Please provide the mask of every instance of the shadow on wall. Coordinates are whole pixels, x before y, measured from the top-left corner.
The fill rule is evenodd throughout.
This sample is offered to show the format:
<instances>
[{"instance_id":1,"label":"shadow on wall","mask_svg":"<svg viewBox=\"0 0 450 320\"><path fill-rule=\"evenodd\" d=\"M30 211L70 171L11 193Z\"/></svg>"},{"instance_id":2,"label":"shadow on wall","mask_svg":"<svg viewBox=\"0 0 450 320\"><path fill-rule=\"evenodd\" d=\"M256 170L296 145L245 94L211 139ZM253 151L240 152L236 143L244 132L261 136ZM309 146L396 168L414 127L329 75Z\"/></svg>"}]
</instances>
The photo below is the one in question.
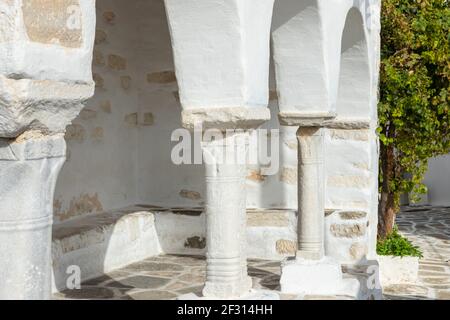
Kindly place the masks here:
<instances>
[{"instance_id":1,"label":"shadow on wall","mask_svg":"<svg viewBox=\"0 0 450 320\"><path fill-rule=\"evenodd\" d=\"M66 138L68 149L67 161L59 177L55 194L55 221L52 251L53 259L54 279L58 287L64 286L68 277L67 267L72 265L79 266L83 280L103 274L106 266L121 267L121 257L127 264L161 253L154 225L154 217L150 215L131 215L123 219L121 215L133 212L113 211L140 203L150 203L159 198L161 193L167 192L167 187L161 185L162 173L171 172L170 149L170 131L179 127L181 110L177 97L176 79L174 75L169 33L163 0L135 0L131 1L113 0L97 1L97 26L92 69L96 88L95 96L88 101L86 107L67 129ZM171 184L182 185L186 175L181 174L165 178ZM120 252L121 245L125 245L131 252ZM139 190L143 189L152 186L146 194L140 194ZM182 167L178 170L190 171Z\"/></svg>"},{"instance_id":2,"label":"shadow on wall","mask_svg":"<svg viewBox=\"0 0 450 320\"><path fill-rule=\"evenodd\" d=\"M284 0L282 1L275 1L274 8L274 18L272 22L272 30L276 30L282 26L287 22L295 17L300 13L302 13L302 18L308 21L304 21L305 25L315 26L320 21L317 16L317 0L305 0L301 1L295 0ZM314 32L320 32L320 28L317 28Z\"/></svg>"},{"instance_id":3,"label":"shadow on wall","mask_svg":"<svg viewBox=\"0 0 450 320\"><path fill-rule=\"evenodd\" d=\"M337 111L338 117L349 117L370 119L372 114L370 103L371 82L369 62L368 49L363 25L364 23L360 11L353 7L348 13L342 37L340 74L337 107Z\"/></svg>"},{"instance_id":4,"label":"shadow on wall","mask_svg":"<svg viewBox=\"0 0 450 320\"><path fill-rule=\"evenodd\" d=\"M437 157L429 160L428 171L426 175L424 183L428 186L428 198L429 204L433 205L442 206L450 206L450 154Z\"/></svg>"},{"instance_id":5,"label":"shadow on wall","mask_svg":"<svg viewBox=\"0 0 450 320\"><path fill-rule=\"evenodd\" d=\"M337 116L338 122L348 123L347 125L327 130L326 147L326 180L327 185L326 208L332 211L343 210L348 211L347 215L361 218L338 218L346 212L339 212L327 216L326 244L327 254L344 263L365 264L367 255L371 256L375 253L374 245L376 238L377 211L373 209L372 203L378 201L371 195L376 194L377 176L376 172L377 168L376 143L374 128L372 128L371 82L368 49L364 26L363 17L358 9L353 8L348 11L342 35L338 93L337 98Z\"/></svg>"}]
</instances>

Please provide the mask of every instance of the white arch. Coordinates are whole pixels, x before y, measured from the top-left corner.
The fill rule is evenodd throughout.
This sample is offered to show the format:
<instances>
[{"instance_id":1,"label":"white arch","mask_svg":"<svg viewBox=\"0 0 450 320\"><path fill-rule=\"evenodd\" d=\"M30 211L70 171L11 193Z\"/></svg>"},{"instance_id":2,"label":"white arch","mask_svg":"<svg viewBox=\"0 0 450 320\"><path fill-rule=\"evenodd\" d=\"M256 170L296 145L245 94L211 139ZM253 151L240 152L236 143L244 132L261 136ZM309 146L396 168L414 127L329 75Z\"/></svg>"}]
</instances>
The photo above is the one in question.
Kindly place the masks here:
<instances>
[{"instance_id":1,"label":"white arch","mask_svg":"<svg viewBox=\"0 0 450 320\"><path fill-rule=\"evenodd\" d=\"M337 113L339 118L362 118L369 119L371 115L371 85L370 66L367 42L366 37L363 18L359 10L355 8L352 8L348 11L342 36L341 45L341 55L337 101Z\"/></svg>"},{"instance_id":2,"label":"white arch","mask_svg":"<svg viewBox=\"0 0 450 320\"><path fill-rule=\"evenodd\" d=\"M280 112L326 112L331 110L329 81L327 65L326 40L326 27L323 23L320 1L316 0L307 0L301 1L293 0L275 1L272 31L272 35L277 87Z\"/></svg>"}]
</instances>

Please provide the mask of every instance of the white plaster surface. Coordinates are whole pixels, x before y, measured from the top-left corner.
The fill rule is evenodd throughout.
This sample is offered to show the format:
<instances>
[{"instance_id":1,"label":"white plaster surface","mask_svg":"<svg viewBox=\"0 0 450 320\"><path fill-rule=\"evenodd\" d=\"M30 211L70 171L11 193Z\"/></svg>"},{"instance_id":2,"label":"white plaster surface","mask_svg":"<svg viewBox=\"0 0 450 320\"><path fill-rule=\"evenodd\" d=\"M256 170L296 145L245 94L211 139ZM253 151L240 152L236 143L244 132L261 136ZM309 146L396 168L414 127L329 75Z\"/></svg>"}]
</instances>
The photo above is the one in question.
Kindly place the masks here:
<instances>
[{"instance_id":1,"label":"white plaster surface","mask_svg":"<svg viewBox=\"0 0 450 320\"><path fill-rule=\"evenodd\" d=\"M336 260L326 257L320 260L308 260L300 258L284 261L282 265L282 272L280 282L282 293L303 295L306 294L323 294L336 295L343 294L351 296L358 294L359 288L359 282L355 279L343 279L342 274L341 266Z\"/></svg>"},{"instance_id":2,"label":"white plaster surface","mask_svg":"<svg viewBox=\"0 0 450 320\"><path fill-rule=\"evenodd\" d=\"M206 255L207 261L206 280L203 295L207 297L224 298L239 297L247 293L252 287L252 281L247 272L246 227L246 192L245 188L246 166L245 156L248 151L248 133L237 133L225 138L212 141L202 141L203 158L205 162L206 198L205 208L206 218L206 244L207 248Z\"/></svg>"},{"instance_id":3,"label":"white plaster surface","mask_svg":"<svg viewBox=\"0 0 450 320\"><path fill-rule=\"evenodd\" d=\"M273 0L229 1L220 4L222 10L216 10L217 2L201 0L202 10L193 9L192 1L166 0L172 20L169 29L163 0L97 0L94 14L94 1L80 0L83 11L83 38L80 48L62 48L55 44L42 44L29 42L20 28L20 15L0 37L0 62L0 137L16 137L26 128L46 127L49 131L62 132L92 93L92 69L98 82L94 96L66 134L69 158L58 179L55 196L55 221L59 223L138 203L148 203L169 207L204 207L206 196L202 165L174 165L170 159L172 131L181 126L181 101L185 110L208 108L239 107L261 111L260 118L267 119L266 105L270 94L271 120L261 127L280 130L280 170L274 175L264 175L265 165L261 163L248 168L246 207L289 210L288 223L282 226L252 226L248 227L249 256L279 259L290 254L277 252L275 244L279 240L296 241L296 219L292 210L297 210L297 189L295 173L297 168L296 128L281 127L277 115L280 109L290 111L294 110L337 111L338 117L325 128L325 210L364 210L368 212L368 257L375 254L377 201L377 165L378 146L375 138L379 38L376 14L380 1L356 0L276 1L273 29L277 48L270 72L266 65L269 59L269 30ZM158 212L156 229L162 236L161 248L168 252L202 252L183 245L188 237L205 235L205 216L190 217ZM106 34L106 39L97 43L94 64L91 70L94 28ZM118 70L108 66L110 54L126 59L126 68ZM0 3L0 15L9 17L6 22L18 11L18 0L12 8ZM196 31L201 19L214 27L204 38ZM332 248L338 252L348 248L348 242L336 239ZM0 147L0 154L9 160L15 155L7 148ZM170 30L174 33L175 66L173 62ZM190 28L181 28L191 18L198 18ZM105 20L104 13L115 13L113 22ZM130 84L123 88L122 77L130 77ZM215 41L222 32L230 41ZM209 45L215 55L198 49ZM52 199L42 211L51 212ZM17 39L7 38L17 29ZM305 50L305 42L315 50ZM301 88L291 86L294 82L302 84ZM20 94L13 97L11 88ZM290 103L300 98L302 103Z\"/></svg>"},{"instance_id":4,"label":"white plaster surface","mask_svg":"<svg viewBox=\"0 0 450 320\"><path fill-rule=\"evenodd\" d=\"M52 256L53 260L52 289L56 292L67 288L67 281L72 274L68 272L70 266L78 266L80 270L81 281L86 281L138 261L163 253L156 228L154 213L147 211L139 211L143 209L135 206L118 211L110 212L100 215L77 219L57 225L53 230Z\"/></svg>"},{"instance_id":5,"label":"white plaster surface","mask_svg":"<svg viewBox=\"0 0 450 320\"><path fill-rule=\"evenodd\" d=\"M383 256L378 256L380 281L381 286L385 287L396 284L412 284L416 283L418 279L419 267L419 257L405 257Z\"/></svg>"},{"instance_id":6,"label":"white plaster surface","mask_svg":"<svg viewBox=\"0 0 450 320\"><path fill-rule=\"evenodd\" d=\"M450 154L434 158L429 160L428 172L427 173L424 182L428 189L428 204L433 205L437 205L450 206Z\"/></svg>"},{"instance_id":7,"label":"white plaster surface","mask_svg":"<svg viewBox=\"0 0 450 320\"><path fill-rule=\"evenodd\" d=\"M171 150L175 143L170 143L171 132L180 127L181 106L176 97L178 90L176 83L147 83L146 78L147 74L169 71L174 71L171 42L163 2L158 0L145 1L133 0L136 5L132 6L115 0L97 2L98 28L107 32L108 41L96 46L105 56L111 52L127 57L129 70L118 73L109 71L107 67L94 67L94 71L104 77L106 89L97 89L95 97L88 104L88 108L97 111L97 118L86 120L79 118L75 123L84 126L87 135L98 126L104 128L104 139L100 141L86 138L84 142L68 141L71 158L64 168L57 186L57 199L62 202L64 212L70 207L70 202L86 192L91 196L97 193L104 211L140 202L173 207L198 207L204 204L203 168L199 165L174 165L170 158ZM325 209L362 209L370 207L372 223L377 212L374 207L375 199L370 190L375 188L377 144L374 139L369 142L327 138L330 133L326 133L325 149L327 153L325 160L326 175L370 176L370 187L327 186ZM263 180L247 179L247 208L276 208L297 210L297 185L283 181L282 173L284 168L296 169L297 149L295 145L295 128L280 127L277 117L278 101L273 95L276 91L275 74L272 69L270 80L271 99L269 106L273 118L263 128L280 129L280 171L274 175L262 176ZM143 119L144 113L152 112L155 124L149 126L138 125L131 128L123 125L123 118L128 114L137 113L138 119ZM125 93L120 87L118 75L129 74L132 78L132 88ZM117 13L115 25L111 26L103 22L102 13L109 10ZM104 114L98 106L106 99L112 102L112 114ZM187 198L180 195L181 190L195 191L200 196L195 198ZM262 163L249 168L249 173L265 171ZM372 48L376 38L374 33L369 36ZM339 127L354 128L345 124L352 121L343 121ZM75 216L87 214L90 212L78 212ZM327 159L339 159L339 161L328 161Z\"/></svg>"},{"instance_id":8,"label":"white plaster surface","mask_svg":"<svg viewBox=\"0 0 450 320\"><path fill-rule=\"evenodd\" d=\"M83 102L93 94L93 87L91 67L93 43L96 17L94 8L95 2L88 0L79 0L79 7L80 13L83 17L80 22L81 34L81 43L79 47L71 48L63 47L57 43L51 44L32 41L28 38L21 7L22 1L10 1L1 4L0 11L3 25L0 46L0 137L15 137L28 129L43 128L53 132L63 132L66 126L79 112L82 107Z\"/></svg>"},{"instance_id":9,"label":"white plaster surface","mask_svg":"<svg viewBox=\"0 0 450 320\"><path fill-rule=\"evenodd\" d=\"M180 88L180 95L181 103L185 109L232 107L266 107L268 99L267 83L268 79L269 48L270 26L274 0L250 0L244 1L232 0L212 3L208 0L188 0L184 1L170 0L165 0L166 9L171 33L178 84Z\"/></svg>"}]
</instances>

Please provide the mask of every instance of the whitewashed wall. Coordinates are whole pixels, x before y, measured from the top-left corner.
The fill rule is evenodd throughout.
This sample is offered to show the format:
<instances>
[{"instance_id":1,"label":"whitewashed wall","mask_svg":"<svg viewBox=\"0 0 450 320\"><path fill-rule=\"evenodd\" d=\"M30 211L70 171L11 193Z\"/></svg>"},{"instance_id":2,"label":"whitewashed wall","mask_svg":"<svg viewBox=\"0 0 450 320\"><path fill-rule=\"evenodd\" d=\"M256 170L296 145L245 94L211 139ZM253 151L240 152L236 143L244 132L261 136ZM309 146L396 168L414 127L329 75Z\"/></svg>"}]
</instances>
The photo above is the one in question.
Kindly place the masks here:
<instances>
[{"instance_id":1,"label":"whitewashed wall","mask_svg":"<svg viewBox=\"0 0 450 320\"><path fill-rule=\"evenodd\" d=\"M69 158L60 175L56 189L55 217L58 222L98 212L125 207L132 204L150 204L168 207L198 207L204 204L203 166L197 165L173 165L170 158L171 150L175 143L170 141L171 132L181 126L181 110L173 64L172 51L163 0L99 0L97 4L97 42L95 48L93 71L97 82L96 92L86 108L69 129L67 135ZM330 130L326 139L330 156L327 160L327 171L332 174L358 174L362 172L363 179L355 178L348 183L337 179L331 181L335 184L327 189L327 209L368 210L372 237L376 224L376 195L369 191L376 188L377 146L375 141L367 142L374 136L356 132L353 137L354 141L342 145L344 134ZM280 169L275 175L266 176L259 166L250 166L247 182L247 204L248 208L283 209L297 209L297 152L295 127L280 127L277 119L278 109L273 68L271 68L270 83L270 107L273 118L263 128L280 129ZM372 111L376 105L376 57L377 39L375 31L368 39L372 75L371 100L366 102L371 105ZM292 240L292 232L285 236ZM347 114L354 109L346 109ZM362 183L364 187L358 187L358 183Z\"/></svg>"},{"instance_id":2,"label":"whitewashed wall","mask_svg":"<svg viewBox=\"0 0 450 320\"><path fill-rule=\"evenodd\" d=\"M428 186L428 201L430 205L446 206L450 206L450 154L431 159L430 158L428 169L424 183Z\"/></svg>"},{"instance_id":3,"label":"whitewashed wall","mask_svg":"<svg viewBox=\"0 0 450 320\"><path fill-rule=\"evenodd\" d=\"M88 101L87 106L68 128L66 135L68 158L58 179L55 197L55 221L63 221L88 214L127 206L137 202L137 174L138 126L137 122L138 100L138 77L140 69L136 57L138 40L136 15L139 10L125 1L97 0L97 22L96 42L94 50L93 72L96 88L94 97Z\"/></svg>"}]
</instances>

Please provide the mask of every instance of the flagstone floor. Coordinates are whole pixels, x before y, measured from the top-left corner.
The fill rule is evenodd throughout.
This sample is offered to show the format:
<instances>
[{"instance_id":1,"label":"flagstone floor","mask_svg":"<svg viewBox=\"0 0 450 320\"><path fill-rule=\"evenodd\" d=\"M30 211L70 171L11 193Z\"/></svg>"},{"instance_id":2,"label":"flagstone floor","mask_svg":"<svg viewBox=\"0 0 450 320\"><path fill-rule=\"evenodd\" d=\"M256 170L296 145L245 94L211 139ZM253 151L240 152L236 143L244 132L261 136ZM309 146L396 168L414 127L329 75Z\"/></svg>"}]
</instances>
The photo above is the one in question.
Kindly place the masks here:
<instances>
[{"instance_id":1,"label":"flagstone floor","mask_svg":"<svg viewBox=\"0 0 450 320\"><path fill-rule=\"evenodd\" d=\"M397 224L401 233L413 242L413 244L420 247L423 252L423 257L419 263L419 282L413 285L395 285L384 289L384 294L387 299L441 299L450 300L450 207L434 207L426 206L424 207L405 207L397 217Z\"/></svg>"},{"instance_id":2,"label":"flagstone floor","mask_svg":"<svg viewBox=\"0 0 450 320\"><path fill-rule=\"evenodd\" d=\"M173 299L180 295L193 292L200 295L205 279L205 267L206 263L203 257L197 256L165 255L147 259L130 265L101 277L83 283L81 290L69 290L55 294L54 299L127 299L140 300ZM412 285L395 285L384 289L385 299L450 299L450 208L424 207L406 207L398 217L397 221L400 231L423 250L425 256L420 262L419 283ZM275 290L279 289L280 267L280 262L261 260L249 260L249 273L253 279L255 288ZM309 297L313 299L344 299L347 297ZM294 297L282 296L281 299L290 299Z\"/></svg>"},{"instance_id":3,"label":"flagstone floor","mask_svg":"<svg viewBox=\"0 0 450 320\"><path fill-rule=\"evenodd\" d=\"M138 300L171 299L186 293L194 293L200 295L205 281L205 272L206 262L204 258L199 256L165 255L147 259L133 264L96 279L83 283L81 290L67 290L55 295L55 299L133 299ZM280 263L262 260L249 260L249 273L254 279L255 287L263 289L277 289L279 284Z\"/></svg>"}]
</instances>

